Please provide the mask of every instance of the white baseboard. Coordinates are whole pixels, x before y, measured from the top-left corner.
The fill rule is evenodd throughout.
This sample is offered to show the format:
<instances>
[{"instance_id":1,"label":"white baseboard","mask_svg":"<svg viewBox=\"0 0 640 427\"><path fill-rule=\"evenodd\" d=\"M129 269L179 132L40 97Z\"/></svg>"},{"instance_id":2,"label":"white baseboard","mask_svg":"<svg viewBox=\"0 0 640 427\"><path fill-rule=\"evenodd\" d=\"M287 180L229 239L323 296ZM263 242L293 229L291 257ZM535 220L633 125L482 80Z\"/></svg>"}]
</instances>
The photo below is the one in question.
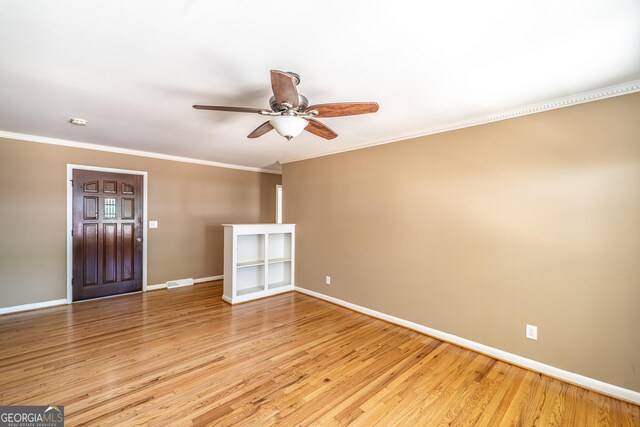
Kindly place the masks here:
<instances>
[{"instance_id":1,"label":"white baseboard","mask_svg":"<svg viewBox=\"0 0 640 427\"><path fill-rule=\"evenodd\" d=\"M156 290L163 289L167 288L167 284L166 282L164 283L151 285L147 285L146 290L147 291L151 291Z\"/></svg>"},{"instance_id":2,"label":"white baseboard","mask_svg":"<svg viewBox=\"0 0 640 427\"><path fill-rule=\"evenodd\" d=\"M0 308L0 314L5 314L37 309L67 304L67 298L63 299L53 300L47 301L20 305Z\"/></svg>"},{"instance_id":3,"label":"white baseboard","mask_svg":"<svg viewBox=\"0 0 640 427\"><path fill-rule=\"evenodd\" d=\"M408 328L432 337L463 347L508 363L541 373L560 380L620 399L636 404L640 404L640 393L558 368L482 344L425 326L348 302L337 298L296 286L295 290L301 293L324 300L379 319Z\"/></svg>"},{"instance_id":4,"label":"white baseboard","mask_svg":"<svg viewBox=\"0 0 640 427\"><path fill-rule=\"evenodd\" d=\"M50 307L60 305L64 305L68 303L67 299L60 299L58 300L54 300L6 307L0 307L0 315L5 314ZM195 279L192 281L195 283L200 283L224 279L222 274L217 276L213 276ZM152 290L163 289L167 287L167 283L160 283L162 284L147 285L146 290L148 291ZM126 294L118 295L115 296L129 295L130 293ZM103 297L107 299L111 297Z\"/></svg>"},{"instance_id":5,"label":"white baseboard","mask_svg":"<svg viewBox=\"0 0 640 427\"><path fill-rule=\"evenodd\" d=\"M203 277L205 278L194 279L194 283L200 283L212 281L221 280L224 278L224 275L216 275L218 276Z\"/></svg>"},{"instance_id":6,"label":"white baseboard","mask_svg":"<svg viewBox=\"0 0 640 427\"><path fill-rule=\"evenodd\" d=\"M223 279L224 275L216 275L218 276L213 276L201 278L193 279L194 284L212 281L219 280ZM149 291L168 288L167 287L167 282L159 284L151 285L147 285L147 286L146 290Z\"/></svg>"}]
</instances>

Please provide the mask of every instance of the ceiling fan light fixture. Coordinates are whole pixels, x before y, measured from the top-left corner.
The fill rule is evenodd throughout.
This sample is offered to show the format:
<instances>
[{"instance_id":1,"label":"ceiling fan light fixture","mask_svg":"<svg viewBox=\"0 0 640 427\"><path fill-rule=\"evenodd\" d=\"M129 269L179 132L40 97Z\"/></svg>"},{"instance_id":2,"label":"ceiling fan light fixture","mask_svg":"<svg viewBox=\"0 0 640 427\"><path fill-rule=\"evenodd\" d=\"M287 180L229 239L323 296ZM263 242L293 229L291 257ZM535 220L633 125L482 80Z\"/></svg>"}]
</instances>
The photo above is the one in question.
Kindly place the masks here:
<instances>
[{"instance_id":1,"label":"ceiling fan light fixture","mask_svg":"<svg viewBox=\"0 0 640 427\"><path fill-rule=\"evenodd\" d=\"M309 102L307 98L299 93L296 86L300 83L300 78L296 73L271 70L271 83L273 94L269 101L271 110L255 108L208 105L192 105L196 109L231 112L254 113L270 117L270 120L264 122L250 133L247 138L257 138L275 129L279 134L289 140L306 131L327 140L331 140L337 137L337 133L316 118L339 117L378 112L378 104L374 102L350 102L317 104L309 106Z\"/></svg>"},{"instance_id":2,"label":"ceiling fan light fixture","mask_svg":"<svg viewBox=\"0 0 640 427\"><path fill-rule=\"evenodd\" d=\"M274 117L270 121L270 123L277 132L282 136L289 140L301 134L302 132L308 124L308 121L300 117L294 116L283 115Z\"/></svg>"}]
</instances>

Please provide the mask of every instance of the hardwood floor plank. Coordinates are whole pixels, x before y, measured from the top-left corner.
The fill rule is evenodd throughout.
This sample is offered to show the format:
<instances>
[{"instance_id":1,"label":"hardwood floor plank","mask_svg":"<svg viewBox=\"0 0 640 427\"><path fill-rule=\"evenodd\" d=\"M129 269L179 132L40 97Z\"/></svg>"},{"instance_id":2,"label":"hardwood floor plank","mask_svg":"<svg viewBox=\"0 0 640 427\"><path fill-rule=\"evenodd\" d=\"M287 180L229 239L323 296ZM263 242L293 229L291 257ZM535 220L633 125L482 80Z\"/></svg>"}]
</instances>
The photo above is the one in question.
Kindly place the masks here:
<instances>
[{"instance_id":1,"label":"hardwood floor plank","mask_svg":"<svg viewBox=\"0 0 640 427\"><path fill-rule=\"evenodd\" d=\"M315 425L319 426L422 425L639 425L640 407L564 383L298 293L289 293L232 307L221 301L221 287L219 282L0 316L0 404L64 404L67 425L176 425Z\"/></svg>"}]
</instances>

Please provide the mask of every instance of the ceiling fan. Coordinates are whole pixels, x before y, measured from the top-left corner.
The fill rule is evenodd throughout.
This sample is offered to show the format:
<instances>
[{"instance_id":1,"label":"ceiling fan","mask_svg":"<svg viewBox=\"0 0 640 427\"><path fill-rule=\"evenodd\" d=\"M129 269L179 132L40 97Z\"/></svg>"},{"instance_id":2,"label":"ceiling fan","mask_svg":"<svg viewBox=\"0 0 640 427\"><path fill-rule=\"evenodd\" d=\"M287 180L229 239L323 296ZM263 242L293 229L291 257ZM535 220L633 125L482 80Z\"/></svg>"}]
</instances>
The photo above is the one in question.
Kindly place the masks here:
<instances>
[{"instance_id":1,"label":"ceiling fan","mask_svg":"<svg viewBox=\"0 0 640 427\"><path fill-rule=\"evenodd\" d=\"M300 77L297 73L271 70L271 83L274 96L269 99L271 110L256 108L220 106L192 105L196 109L233 112L254 113L271 117L271 119L265 122L248 135L248 138L257 138L274 129L281 135L289 140L298 135L304 130L329 140L337 137L337 133L319 121L314 118L324 118L346 116L378 112L379 105L375 102L357 103L334 103L311 105L306 97L298 93L296 86L300 83Z\"/></svg>"}]
</instances>

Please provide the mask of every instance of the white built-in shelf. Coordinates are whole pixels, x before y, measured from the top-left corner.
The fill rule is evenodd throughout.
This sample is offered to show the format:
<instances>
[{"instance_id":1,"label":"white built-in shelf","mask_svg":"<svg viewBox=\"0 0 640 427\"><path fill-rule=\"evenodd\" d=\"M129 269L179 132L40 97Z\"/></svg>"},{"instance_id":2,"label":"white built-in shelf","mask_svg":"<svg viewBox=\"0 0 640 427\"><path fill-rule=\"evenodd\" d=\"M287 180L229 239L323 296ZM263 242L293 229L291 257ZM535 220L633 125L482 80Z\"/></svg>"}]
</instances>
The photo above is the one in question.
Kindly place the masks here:
<instances>
[{"instance_id":1,"label":"white built-in shelf","mask_svg":"<svg viewBox=\"0 0 640 427\"><path fill-rule=\"evenodd\" d=\"M251 267L254 266L264 265L265 261L263 260L253 260L255 261L251 261L241 262L236 264L237 268Z\"/></svg>"},{"instance_id":2,"label":"white built-in shelf","mask_svg":"<svg viewBox=\"0 0 640 427\"><path fill-rule=\"evenodd\" d=\"M250 294L259 292L264 291L264 288L260 286L255 286L257 287L254 287L242 289L237 290L237 295L239 296L248 295Z\"/></svg>"},{"instance_id":3,"label":"white built-in shelf","mask_svg":"<svg viewBox=\"0 0 640 427\"><path fill-rule=\"evenodd\" d=\"M285 281L281 282L277 282L268 284L269 289L274 289L289 286L291 286L291 282Z\"/></svg>"},{"instance_id":4,"label":"white built-in shelf","mask_svg":"<svg viewBox=\"0 0 640 427\"><path fill-rule=\"evenodd\" d=\"M233 304L293 290L294 284L295 224L224 224L224 283L223 300Z\"/></svg>"},{"instance_id":5,"label":"white built-in shelf","mask_svg":"<svg viewBox=\"0 0 640 427\"><path fill-rule=\"evenodd\" d=\"M271 264L275 263L290 262L291 260L291 258L277 258L273 259L269 259L268 263Z\"/></svg>"}]
</instances>

